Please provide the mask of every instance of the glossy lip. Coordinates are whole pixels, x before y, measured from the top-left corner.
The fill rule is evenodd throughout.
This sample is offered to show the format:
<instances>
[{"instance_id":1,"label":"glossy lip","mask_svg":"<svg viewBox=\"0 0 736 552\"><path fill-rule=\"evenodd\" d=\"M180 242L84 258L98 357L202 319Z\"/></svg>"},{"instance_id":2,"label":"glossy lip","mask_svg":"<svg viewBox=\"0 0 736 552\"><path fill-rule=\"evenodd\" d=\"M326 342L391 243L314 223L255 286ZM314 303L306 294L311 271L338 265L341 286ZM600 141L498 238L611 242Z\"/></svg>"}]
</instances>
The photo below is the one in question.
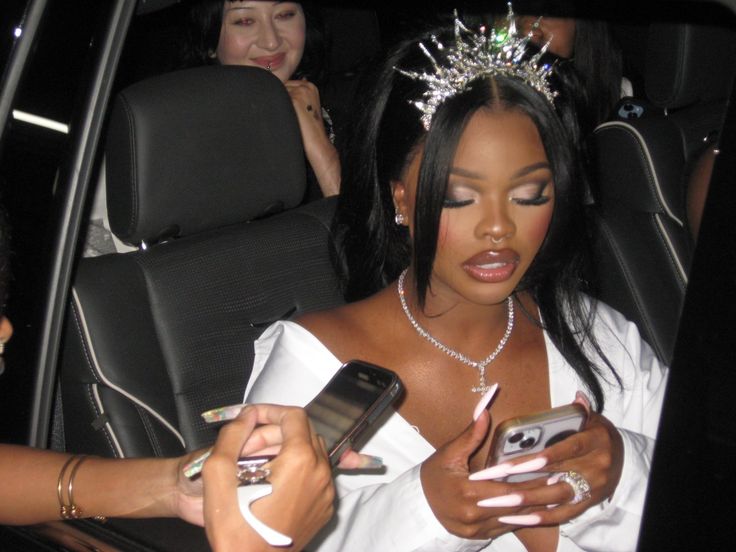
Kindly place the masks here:
<instances>
[{"instance_id":1,"label":"glossy lip","mask_svg":"<svg viewBox=\"0 0 736 552\"><path fill-rule=\"evenodd\" d=\"M251 59L254 63L262 67L267 69L270 64L271 71L277 70L279 68L284 64L286 57L286 53L275 54L277 55L267 56L262 56Z\"/></svg>"},{"instance_id":2,"label":"glossy lip","mask_svg":"<svg viewBox=\"0 0 736 552\"><path fill-rule=\"evenodd\" d=\"M470 276L479 281L487 283L498 283L503 282L511 278L515 271L520 261L520 257L518 253L511 249L503 249L498 251L492 250L485 251L474 256L467 260L462 264L463 268Z\"/></svg>"}]
</instances>

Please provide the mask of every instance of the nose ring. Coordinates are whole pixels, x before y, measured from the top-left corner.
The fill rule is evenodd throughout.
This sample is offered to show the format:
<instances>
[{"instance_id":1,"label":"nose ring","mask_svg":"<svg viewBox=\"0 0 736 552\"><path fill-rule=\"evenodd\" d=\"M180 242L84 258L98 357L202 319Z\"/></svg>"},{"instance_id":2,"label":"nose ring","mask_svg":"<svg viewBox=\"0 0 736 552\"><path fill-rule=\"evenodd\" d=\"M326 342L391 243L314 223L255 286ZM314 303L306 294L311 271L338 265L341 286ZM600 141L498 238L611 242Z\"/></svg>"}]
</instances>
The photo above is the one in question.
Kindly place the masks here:
<instances>
[{"instance_id":1,"label":"nose ring","mask_svg":"<svg viewBox=\"0 0 736 552\"><path fill-rule=\"evenodd\" d=\"M495 244L499 244L503 242L505 238L504 237L497 239L492 237L491 240L491 242Z\"/></svg>"}]
</instances>

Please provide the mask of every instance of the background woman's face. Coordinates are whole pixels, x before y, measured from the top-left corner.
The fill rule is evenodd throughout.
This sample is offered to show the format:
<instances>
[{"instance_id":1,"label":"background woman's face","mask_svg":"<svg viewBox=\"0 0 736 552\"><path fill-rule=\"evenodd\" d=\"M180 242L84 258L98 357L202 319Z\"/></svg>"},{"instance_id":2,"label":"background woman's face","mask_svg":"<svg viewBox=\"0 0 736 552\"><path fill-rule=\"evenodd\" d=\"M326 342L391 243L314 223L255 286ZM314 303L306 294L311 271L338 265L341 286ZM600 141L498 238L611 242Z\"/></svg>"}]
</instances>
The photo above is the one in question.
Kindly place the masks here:
<instances>
[{"instance_id":1,"label":"background woman's face","mask_svg":"<svg viewBox=\"0 0 736 552\"><path fill-rule=\"evenodd\" d=\"M575 27L575 19L567 18L543 17L536 29L532 30L534 23L540 18L537 16L526 15L517 17L517 23L521 33L526 34L532 31L532 41L540 47L550 41L549 50L552 54L568 59L574 56Z\"/></svg>"},{"instance_id":2,"label":"background woman's face","mask_svg":"<svg viewBox=\"0 0 736 552\"><path fill-rule=\"evenodd\" d=\"M225 0L223 11L223 18L216 55L221 64L228 65L243 65L260 67L271 70L282 82L289 80L301 61L304 49L306 26L304 14L300 4L293 2L275 2L256 0L232 2Z\"/></svg>"}]
</instances>

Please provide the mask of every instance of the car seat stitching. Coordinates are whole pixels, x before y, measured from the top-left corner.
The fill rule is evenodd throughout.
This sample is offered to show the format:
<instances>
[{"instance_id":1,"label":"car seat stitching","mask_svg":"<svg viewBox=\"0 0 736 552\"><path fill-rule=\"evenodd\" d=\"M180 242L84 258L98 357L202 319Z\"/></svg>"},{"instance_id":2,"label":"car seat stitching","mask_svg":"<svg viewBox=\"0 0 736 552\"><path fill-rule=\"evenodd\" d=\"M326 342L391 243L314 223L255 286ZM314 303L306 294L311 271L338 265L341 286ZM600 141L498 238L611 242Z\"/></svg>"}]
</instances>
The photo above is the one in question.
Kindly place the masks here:
<instances>
[{"instance_id":1,"label":"car seat stitching","mask_svg":"<svg viewBox=\"0 0 736 552\"><path fill-rule=\"evenodd\" d=\"M124 458L125 456L119 442L114 433L112 426L109 421L106 421L101 429L102 429L102 435L106 438L111 449L117 458ZM97 418L105 416L105 412L103 402L99 393L98 384L92 384L88 386L87 385L92 407L94 410Z\"/></svg>"},{"instance_id":2,"label":"car seat stitching","mask_svg":"<svg viewBox=\"0 0 736 552\"><path fill-rule=\"evenodd\" d=\"M129 127L129 153L131 169L131 175L132 185L130 191L130 196L132 207L130 214L129 226L126 231L129 237L131 235L135 226L138 216L138 192L136 145L135 120L133 111L124 95L121 95L121 104L124 110Z\"/></svg>"},{"instance_id":3,"label":"car seat stitching","mask_svg":"<svg viewBox=\"0 0 736 552\"><path fill-rule=\"evenodd\" d=\"M635 307L639 314L638 318L645 327L647 334L654 343L650 344L656 350L659 358L664 358L661 344L657 340L654 330L648 319L644 314L643 303L640 294L632 284L633 278L631 273L623 260L623 256L613 236L613 233L607 225L605 220L601 219L600 224L601 229L607 240L609 246L620 270L621 270L635 305Z\"/></svg>"},{"instance_id":4,"label":"car seat stitching","mask_svg":"<svg viewBox=\"0 0 736 552\"><path fill-rule=\"evenodd\" d=\"M647 173L649 177L647 181L657 197L661 206L668 216L680 226L684 228L684 222L676 216L665 199L663 194L650 152L642 135L633 127L629 124L617 121L612 121L601 124L595 129L596 134L600 129L611 128L627 132L634 136L643 160L644 160Z\"/></svg>"},{"instance_id":5,"label":"car seat stitching","mask_svg":"<svg viewBox=\"0 0 736 552\"><path fill-rule=\"evenodd\" d=\"M99 383L99 379L89 352L87 342L84 336L84 331L83 331L76 303L72 301L72 309L73 319L75 323L80 340L82 351L85 359L86 359L90 373L95 381Z\"/></svg>"},{"instance_id":6,"label":"car seat stitching","mask_svg":"<svg viewBox=\"0 0 736 552\"><path fill-rule=\"evenodd\" d=\"M72 287L72 299L78 306L81 326L84 337L89 343L90 355L95 369L102 383L126 397L146 410L172 432L180 442L182 447L186 448L185 440L178 430L160 414L151 407L129 392L109 380L104 373L98 360L92 343L92 339L76 289Z\"/></svg>"},{"instance_id":7,"label":"car seat stitching","mask_svg":"<svg viewBox=\"0 0 736 552\"><path fill-rule=\"evenodd\" d=\"M149 418L146 414L145 410L141 409L138 405L135 405L136 410L153 449L156 456L163 456L163 451L156 432Z\"/></svg>"},{"instance_id":8,"label":"car seat stitching","mask_svg":"<svg viewBox=\"0 0 736 552\"><path fill-rule=\"evenodd\" d=\"M672 263L676 267L676 272L679 277L680 283L685 287L688 281L688 277L687 272L677 255L673 253L675 249L670 237L663 223L659 214L655 214L654 219L660 233L660 238L666 245L665 249Z\"/></svg>"}]
</instances>

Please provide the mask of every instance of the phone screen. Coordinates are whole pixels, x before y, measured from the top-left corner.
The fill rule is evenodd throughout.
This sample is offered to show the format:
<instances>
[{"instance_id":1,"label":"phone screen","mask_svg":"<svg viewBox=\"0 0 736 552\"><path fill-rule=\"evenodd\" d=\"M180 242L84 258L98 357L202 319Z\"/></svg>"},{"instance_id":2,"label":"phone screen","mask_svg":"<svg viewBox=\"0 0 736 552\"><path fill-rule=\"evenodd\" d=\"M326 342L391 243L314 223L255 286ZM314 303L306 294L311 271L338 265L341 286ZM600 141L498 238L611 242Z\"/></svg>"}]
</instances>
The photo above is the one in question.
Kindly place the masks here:
<instances>
[{"instance_id":1,"label":"phone screen","mask_svg":"<svg viewBox=\"0 0 736 552\"><path fill-rule=\"evenodd\" d=\"M398 395L400 387L397 377L393 372L361 362L352 361L345 364L321 392L305 408L316 433L323 437L331 459L339 450L341 454L346 438L352 440L388 406Z\"/></svg>"}]
</instances>

